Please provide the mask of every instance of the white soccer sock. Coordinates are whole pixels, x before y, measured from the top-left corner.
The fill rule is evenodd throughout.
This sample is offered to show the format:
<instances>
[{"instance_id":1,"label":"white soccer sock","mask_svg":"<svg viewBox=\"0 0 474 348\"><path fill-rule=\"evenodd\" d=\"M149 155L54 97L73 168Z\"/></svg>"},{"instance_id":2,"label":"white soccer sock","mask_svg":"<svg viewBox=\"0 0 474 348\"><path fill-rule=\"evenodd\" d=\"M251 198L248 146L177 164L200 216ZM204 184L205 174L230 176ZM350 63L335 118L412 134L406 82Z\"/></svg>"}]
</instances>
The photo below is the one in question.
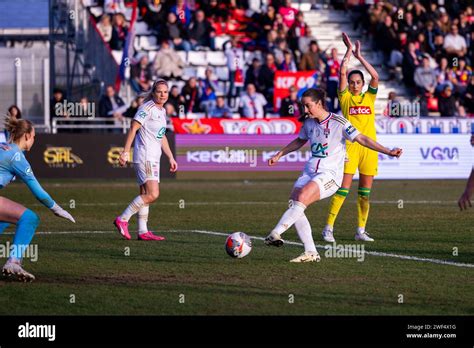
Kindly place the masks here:
<instances>
[{"instance_id":1,"label":"white soccer sock","mask_svg":"<svg viewBox=\"0 0 474 348\"><path fill-rule=\"evenodd\" d=\"M121 215L121 219L128 222L132 216L138 212L141 207L145 205L145 204L143 200L140 195L135 198L123 212Z\"/></svg>"},{"instance_id":2,"label":"white soccer sock","mask_svg":"<svg viewBox=\"0 0 474 348\"><path fill-rule=\"evenodd\" d=\"M306 207L302 202L295 201L284 214L272 232L277 233L280 235L290 228L303 214L304 216L304 211Z\"/></svg>"},{"instance_id":3,"label":"white soccer sock","mask_svg":"<svg viewBox=\"0 0 474 348\"><path fill-rule=\"evenodd\" d=\"M295 227L298 235L301 241L303 242L305 251L308 252L317 252L314 241L312 236L312 232L310 224L305 214L303 214L295 223Z\"/></svg>"},{"instance_id":4,"label":"white soccer sock","mask_svg":"<svg viewBox=\"0 0 474 348\"><path fill-rule=\"evenodd\" d=\"M148 232L147 224L149 212L149 205L145 205L141 207L138 212L138 233L141 234Z\"/></svg>"}]
</instances>

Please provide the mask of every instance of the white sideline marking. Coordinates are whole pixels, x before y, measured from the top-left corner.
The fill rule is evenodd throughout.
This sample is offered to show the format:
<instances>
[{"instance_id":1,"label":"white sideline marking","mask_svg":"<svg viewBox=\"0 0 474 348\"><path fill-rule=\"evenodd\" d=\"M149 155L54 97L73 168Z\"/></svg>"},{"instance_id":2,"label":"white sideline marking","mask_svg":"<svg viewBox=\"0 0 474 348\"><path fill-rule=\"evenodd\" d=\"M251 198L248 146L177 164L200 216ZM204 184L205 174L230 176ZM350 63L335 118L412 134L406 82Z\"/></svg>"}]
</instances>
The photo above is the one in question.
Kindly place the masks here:
<instances>
[{"instance_id":1,"label":"white sideline marking","mask_svg":"<svg viewBox=\"0 0 474 348\"><path fill-rule=\"evenodd\" d=\"M474 268L474 264L464 263L459 263L450 261L412 256L395 254L383 252L371 251L365 251L365 255L366 254L374 256L398 258L399 259L409 260L421 262L425 262L437 264L454 266L459 267ZM45 231L41 232L36 232L36 234L43 235L66 234L107 234L118 233L115 231L66 231L52 232ZM195 233L219 236L228 236L229 233L218 232L201 230L168 230L162 232L170 232L177 233L175 232ZM299 246L303 246L303 244L298 242L285 241L285 244ZM324 249L328 247L333 248L330 244L326 245L315 245L319 248ZM250 236L251 239L260 240L264 241L263 237ZM8 232L4 234L15 234L12 232Z\"/></svg>"},{"instance_id":2,"label":"white sideline marking","mask_svg":"<svg viewBox=\"0 0 474 348\"><path fill-rule=\"evenodd\" d=\"M219 202L187 202L185 199L184 203L185 205L196 206L201 206L228 205L287 205L287 202L283 201L276 202L274 201L251 201L245 202L239 201L231 202L233 201ZM406 204L426 204L449 205L453 205L457 203L457 201L441 201L437 200L429 201L426 200L416 201L405 200L401 199L402 202L398 201L388 201L378 200L370 201L371 204L397 204L401 203ZM121 203L115 202L97 202L95 203L75 203L75 206L126 206L126 202ZM157 202L152 205L179 206L181 202ZM59 203L62 206L69 206L70 202ZM39 203L35 203L30 206L44 206ZM351 203L355 203L357 201L353 200L347 202Z\"/></svg>"}]
</instances>

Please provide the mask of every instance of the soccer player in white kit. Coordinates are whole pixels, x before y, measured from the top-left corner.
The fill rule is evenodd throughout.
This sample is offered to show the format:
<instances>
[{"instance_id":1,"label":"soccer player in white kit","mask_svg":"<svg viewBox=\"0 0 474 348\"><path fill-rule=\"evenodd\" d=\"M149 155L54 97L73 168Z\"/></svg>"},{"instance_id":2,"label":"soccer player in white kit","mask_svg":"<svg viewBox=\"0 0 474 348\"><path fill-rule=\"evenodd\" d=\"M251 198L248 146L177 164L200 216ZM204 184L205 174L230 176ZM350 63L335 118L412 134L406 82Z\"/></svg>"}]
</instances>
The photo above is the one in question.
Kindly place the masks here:
<instances>
[{"instance_id":1,"label":"soccer player in white kit","mask_svg":"<svg viewBox=\"0 0 474 348\"><path fill-rule=\"evenodd\" d=\"M345 118L327 111L326 102L326 92L321 89L309 89L303 93L301 101L303 105L306 116L298 137L271 158L268 163L271 166L276 164L282 156L299 149L309 140L311 148L311 157L306 164L302 173L295 183L291 193L289 207L273 230L265 239L265 244L278 247L284 244L281 234L288 230L294 223L299 237L304 245L305 252L289 262L307 262L320 261L320 257L315 247L310 224L305 214L305 210L310 204L331 196L340 188L342 182L346 148L345 144L346 139L352 142L357 142L361 145L393 157L401 157L402 149L396 148L391 150L362 134Z\"/></svg>"},{"instance_id":2,"label":"soccer player in white kit","mask_svg":"<svg viewBox=\"0 0 474 348\"><path fill-rule=\"evenodd\" d=\"M132 216L138 212L138 239L148 241L152 240L157 241L166 239L163 237L155 235L146 227L149 213L149 204L153 203L159 196L160 168L160 159L163 151L170 161L170 172L176 172L178 167L170 148L166 135L166 112L164 106L168 99L168 86L165 80L160 79L155 82L145 98L144 102L138 110L133 120L126 139L124 150L121 154L119 160L121 166L125 166L130 157L129 153L134 140L133 162L137 177L137 181L140 187L140 193L114 222L120 234L127 240L131 239L128 229L128 222Z\"/></svg>"}]
</instances>

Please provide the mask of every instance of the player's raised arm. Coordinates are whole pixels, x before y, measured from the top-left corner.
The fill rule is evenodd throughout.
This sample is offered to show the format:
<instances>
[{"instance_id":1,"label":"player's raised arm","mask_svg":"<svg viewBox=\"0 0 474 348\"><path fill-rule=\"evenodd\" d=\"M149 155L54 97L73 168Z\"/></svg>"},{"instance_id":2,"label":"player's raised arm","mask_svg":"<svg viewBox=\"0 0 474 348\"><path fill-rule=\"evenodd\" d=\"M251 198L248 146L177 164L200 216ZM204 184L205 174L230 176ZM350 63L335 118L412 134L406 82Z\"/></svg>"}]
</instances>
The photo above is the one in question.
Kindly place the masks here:
<instances>
[{"instance_id":1,"label":"player's raised arm","mask_svg":"<svg viewBox=\"0 0 474 348\"><path fill-rule=\"evenodd\" d=\"M378 143L372 139L360 133L355 137L355 141L364 146L373 150L387 155L392 157L396 157L399 158L402 154L403 150L399 148L395 148L391 150Z\"/></svg>"},{"instance_id":2,"label":"player's raised arm","mask_svg":"<svg viewBox=\"0 0 474 348\"><path fill-rule=\"evenodd\" d=\"M359 61L364 67L367 70L371 77L370 86L371 87L375 89L378 88L379 76L377 72L373 66L362 56L361 51L361 44L359 40L357 40L354 53L355 58L359 60Z\"/></svg>"},{"instance_id":3,"label":"player's raised arm","mask_svg":"<svg viewBox=\"0 0 474 348\"><path fill-rule=\"evenodd\" d=\"M346 33L342 33L343 41L346 46L347 49L343 59L341 63L340 73L339 80L339 87L338 87L340 92L344 91L347 87L348 83L347 76L347 72L349 63L352 53L352 47L353 49L352 43L350 39Z\"/></svg>"},{"instance_id":4,"label":"player's raised arm","mask_svg":"<svg viewBox=\"0 0 474 348\"><path fill-rule=\"evenodd\" d=\"M287 154L297 150L301 148L307 141L307 139L303 139L299 137L298 137L287 145L268 161L268 165L271 166L275 165L279 160L279 159Z\"/></svg>"},{"instance_id":5,"label":"player's raised arm","mask_svg":"<svg viewBox=\"0 0 474 348\"><path fill-rule=\"evenodd\" d=\"M125 143L123 152L120 155L119 160L119 164L124 167L129 159L129 155L132 144L135 138L136 134L141 127L141 124L137 121L133 120L131 124L131 126L127 134L126 142Z\"/></svg>"}]
</instances>

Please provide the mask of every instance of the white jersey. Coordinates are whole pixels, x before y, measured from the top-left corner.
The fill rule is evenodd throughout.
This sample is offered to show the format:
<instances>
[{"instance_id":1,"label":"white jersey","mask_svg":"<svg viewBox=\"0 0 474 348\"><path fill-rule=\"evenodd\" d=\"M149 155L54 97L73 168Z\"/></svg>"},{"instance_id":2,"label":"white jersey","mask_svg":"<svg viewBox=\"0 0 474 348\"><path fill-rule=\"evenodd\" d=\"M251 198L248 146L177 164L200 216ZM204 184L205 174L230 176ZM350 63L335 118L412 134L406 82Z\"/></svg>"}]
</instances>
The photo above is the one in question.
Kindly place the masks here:
<instances>
[{"instance_id":1,"label":"white jersey","mask_svg":"<svg viewBox=\"0 0 474 348\"><path fill-rule=\"evenodd\" d=\"M139 129L135 138L133 158L133 163L160 162L160 158L162 153L162 139L165 135L166 131L166 112L164 108L158 108L155 104L153 100L151 100L141 105L133 119L141 124L141 128Z\"/></svg>"},{"instance_id":2,"label":"white jersey","mask_svg":"<svg viewBox=\"0 0 474 348\"><path fill-rule=\"evenodd\" d=\"M310 118L306 119L299 133L299 138L310 141L311 151L312 156L306 165L304 171L309 174L314 174L324 172L329 174L335 178L338 182L342 180L343 174L346 151L346 139L353 142L360 133L348 120L341 116L331 113L321 122Z\"/></svg>"}]
</instances>

